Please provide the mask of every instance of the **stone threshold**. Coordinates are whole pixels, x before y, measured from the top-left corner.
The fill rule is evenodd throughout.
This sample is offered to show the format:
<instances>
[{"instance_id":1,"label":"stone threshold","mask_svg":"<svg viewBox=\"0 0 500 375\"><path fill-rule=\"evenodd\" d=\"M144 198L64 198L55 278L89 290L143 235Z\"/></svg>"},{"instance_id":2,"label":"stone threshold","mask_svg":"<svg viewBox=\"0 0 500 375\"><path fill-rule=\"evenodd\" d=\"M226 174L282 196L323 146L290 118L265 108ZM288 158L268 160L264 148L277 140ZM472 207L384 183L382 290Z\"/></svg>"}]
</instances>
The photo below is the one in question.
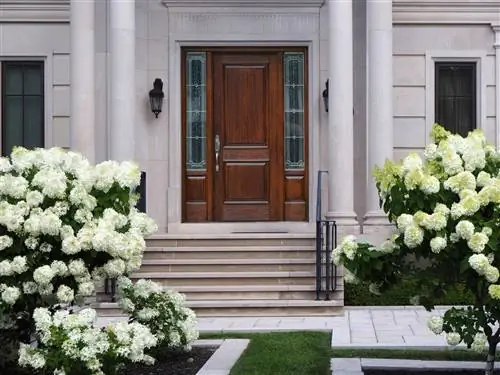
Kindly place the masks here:
<instances>
[{"instance_id":1,"label":"stone threshold","mask_svg":"<svg viewBox=\"0 0 500 375\"><path fill-rule=\"evenodd\" d=\"M363 375L365 370L377 370L381 371L396 370L420 370L424 369L433 370L448 370L452 371L469 370L484 370L484 362L456 361L440 361L418 360L388 359L354 358L332 358L331 365L332 375Z\"/></svg>"},{"instance_id":2,"label":"stone threshold","mask_svg":"<svg viewBox=\"0 0 500 375\"><path fill-rule=\"evenodd\" d=\"M198 372L196 375L229 375L232 368L248 346L250 340L246 339L224 339L222 340L198 340L192 345L198 347L219 347L216 351Z\"/></svg>"}]
</instances>

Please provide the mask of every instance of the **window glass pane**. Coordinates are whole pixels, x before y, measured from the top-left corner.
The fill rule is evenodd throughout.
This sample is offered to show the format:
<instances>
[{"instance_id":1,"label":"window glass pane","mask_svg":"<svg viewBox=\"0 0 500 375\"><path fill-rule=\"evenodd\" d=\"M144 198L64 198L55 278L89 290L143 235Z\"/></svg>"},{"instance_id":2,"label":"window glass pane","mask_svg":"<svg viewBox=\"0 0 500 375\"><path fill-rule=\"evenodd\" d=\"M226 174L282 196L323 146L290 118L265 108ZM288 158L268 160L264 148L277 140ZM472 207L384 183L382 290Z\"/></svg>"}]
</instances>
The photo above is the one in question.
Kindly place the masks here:
<instances>
[{"instance_id":1,"label":"window glass pane","mask_svg":"<svg viewBox=\"0 0 500 375\"><path fill-rule=\"evenodd\" d=\"M44 134L43 105L43 96L24 96L24 147L29 148L43 147L44 143Z\"/></svg>"},{"instance_id":2,"label":"window glass pane","mask_svg":"<svg viewBox=\"0 0 500 375\"><path fill-rule=\"evenodd\" d=\"M186 67L186 143L186 168L189 170L205 170L206 166L206 54L197 52L187 52Z\"/></svg>"},{"instance_id":3,"label":"window glass pane","mask_svg":"<svg viewBox=\"0 0 500 375\"><path fill-rule=\"evenodd\" d=\"M22 65L13 65L10 63L5 63L4 84L4 91L5 95L22 95L23 91L23 74Z\"/></svg>"},{"instance_id":4,"label":"window glass pane","mask_svg":"<svg viewBox=\"0 0 500 375\"><path fill-rule=\"evenodd\" d=\"M451 131L466 136L468 132L476 128L476 67L475 63L450 63L436 63L436 121L444 126Z\"/></svg>"},{"instance_id":5,"label":"window glass pane","mask_svg":"<svg viewBox=\"0 0 500 375\"><path fill-rule=\"evenodd\" d=\"M285 169L304 169L305 160L304 153L304 79L304 53L284 53L284 107L285 115L284 117L285 137L284 141L285 145Z\"/></svg>"},{"instance_id":6,"label":"window glass pane","mask_svg":"<svg viewBox=\"0 0 500 375\"><path fill-rule=\"evenodd\" d=\"M2 154L5 156L10 154L14 146L23 146L23 98L20 96L12 96L10 97L4 97L3 115L2 132Z\"/></svg>"},{"instance_id":7,"label":"window glass pane","mask_svg":"<svg viewBox=\"0 0 500 375\"><path fill-rule=\"evenodd\" d=\"M41 95L43 92L43 76L41 70L41 64L31 64L25 66L24 73L24 95Z\"/></svg>"},{"instance_id":8,"label":"window glass pane","mask_svg":"<svg viewBox=\"0 0 500 375\"><path fill-rule=\"evenodd\" d=\"M40 147L44 147L44 115L43 62L24 62L7 62L3 63L2 96L2 154L6 155L10 154L14 146L23 146L29 148Z\"/></svg>"}]
</instances>

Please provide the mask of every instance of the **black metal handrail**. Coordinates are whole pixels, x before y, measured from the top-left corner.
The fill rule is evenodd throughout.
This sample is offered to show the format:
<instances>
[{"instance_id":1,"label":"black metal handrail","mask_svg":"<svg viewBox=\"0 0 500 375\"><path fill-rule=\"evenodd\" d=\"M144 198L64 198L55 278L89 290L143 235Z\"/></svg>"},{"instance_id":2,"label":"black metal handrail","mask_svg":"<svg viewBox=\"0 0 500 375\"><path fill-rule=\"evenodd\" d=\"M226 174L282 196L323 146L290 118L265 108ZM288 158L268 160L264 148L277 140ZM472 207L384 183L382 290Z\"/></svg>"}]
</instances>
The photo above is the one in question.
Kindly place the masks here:
<instances>
[{"instance_id":1,"label":"black metal handrail","mask_svg":"<svg viewBox=\"0 0 500 375\"><path fill-rule=\"evenodd\" d=\"M137 189L137 193L139 194L139 199L136 205L137 209L141 212L146 213L146 172L141 172L140 184ZM116 278L106 278L104 284L104 293L111 296L111 301L115 303L116 297Z\"/></svg>"},{"instance_id":2,"label":"black metal handrail","mask_svg":"<svg viewBox=\"0 0 500 375\"><path fill-rule=\"evenodd\" d=\"M323 218L322 211L322 196L321 192L322 182L322 176L329 173L327 171L318 170L317 175L316 227L316 300L324 299L325 300L330 300L331 295L337 288L337 269L332 260L332 252L337 243L337 228L336 221Z\"/></svg>"}]
</instances>

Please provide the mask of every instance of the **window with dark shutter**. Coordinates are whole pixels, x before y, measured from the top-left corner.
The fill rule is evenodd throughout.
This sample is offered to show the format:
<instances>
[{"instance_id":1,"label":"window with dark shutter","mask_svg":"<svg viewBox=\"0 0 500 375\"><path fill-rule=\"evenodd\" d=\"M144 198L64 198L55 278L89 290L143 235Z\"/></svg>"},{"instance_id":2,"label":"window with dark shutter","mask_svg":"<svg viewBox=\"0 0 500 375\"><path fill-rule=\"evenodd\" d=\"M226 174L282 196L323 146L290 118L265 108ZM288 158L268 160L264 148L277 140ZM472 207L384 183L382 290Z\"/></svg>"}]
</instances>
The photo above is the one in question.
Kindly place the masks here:
<instances>
[{"instance_id":1,"label":"window with dark shutter","mask_svg":"<svg viewBox=\"0 0 500 375\"><path fill-rule=\"evenodd\" d=\"M44 66L43 62L31 61L26 62L14 61L7 61L2 63L2 119L2 155L9 155L14 146L22 146L27 148L44 147Z\"/></svg>"},{"instance_id":2,"label":"window with dark shutter","mask_svg":"<svg viewBox=\"0 0 500 375\"><path fill-rule=\"evenodd\" d=\"M476 113L477 109L476 96L476 62L437 62L435 65L435 122L440 124L450 131L466 136L468 133L476 128Z\"/></svg>"}]
</instances>

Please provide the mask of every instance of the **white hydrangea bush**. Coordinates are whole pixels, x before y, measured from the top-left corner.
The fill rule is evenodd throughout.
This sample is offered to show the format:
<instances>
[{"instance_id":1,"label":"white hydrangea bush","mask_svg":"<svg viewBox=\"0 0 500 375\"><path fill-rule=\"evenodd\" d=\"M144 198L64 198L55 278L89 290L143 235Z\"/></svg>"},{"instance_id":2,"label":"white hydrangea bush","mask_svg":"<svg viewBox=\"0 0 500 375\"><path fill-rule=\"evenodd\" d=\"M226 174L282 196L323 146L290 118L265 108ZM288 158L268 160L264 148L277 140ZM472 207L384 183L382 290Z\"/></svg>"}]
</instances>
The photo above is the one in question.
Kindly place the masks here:
<instances>
[{"instance_id":1,"label":"white hydrangea bush","mask_svg":"<svg viewBox=\"0 0 500 375\"><path fill-rule=\"evenodd\" d=\"M146 352L157 345L158 340L151 332L148 327L137 322L116 322L105 328L95 328L96 311L92 309L84 309L75 314L71 314L66 310L59 310L52 314L47 308L36 308L33 315L39 345L35 346L22 343L19 352L19 362L20 366L37 371L43 371L48 374L65 375L114 375L128 363L139 363L153 364L155 360L150 356Z\"/></svg>"},{"instance_id":2,"label":"white hydrangea bush","mask_svg":"<svg viewBox=\"0 0 500 375\"><path fill-rule=\"evenodd\" d=\"M95 283L107 277L112 278L135 271L140 267L145 246L144 238L157 230L156 223L145 214L139 212L135 207L138 197L135 191L140 182L140 170L135 163L107 161L93 166L80 154L57 148L28 150L17 146L8 158L0 158L0 315L13 313L16 321L23 322L25 331L32 329L31 315L36 307L58 304L71 304L76 298L93 295ZM21 340L27 342L29 332Z\"/></svg>"},{"instance_id":3,"label":"white hydrangea bush","mask_svg":"<svg viewBox=\"0 0 500 375\"><path fill-rule=\"evenodd\" d=\"M158 347L173 349L190 350L192 344L199 336L197 328L195 312L185 306L185 296L172 290L163 290L162 285L146 279L141 279L134 283L126 277L120 277L118 280L118 301L120 306L129 317L129 321L136 321L145 325L150 328L151 332L158 338Z\"/></svg>"},{"instance_id":4,"label":"white hydrangea bush","mask_svg":"<svg viewBox=\"0 0 500 375\"><path fill-rule=\"evenodd\" d=\"M475 298L474 305L464 309L452 308L442 317L436 317L429 321L429 327L437 334L445 333L449 345L456 345L462 342L481 352L488 343L490 349L488 366L492 366L496 347L500 339L500 331L494 326L500 319L499 245L500 233L498 229L500 222L500 152L487 143L482 131L476 129L466 137L451 133L438 125L434 125L431 135L432 142L426 147L423 158L414 152L399 163L387 161L383 168L375 168L375 178L381 205L395 228L395 234L380 246L357 242L355 236L347 236L333 252L334 263L346 267L346 282L356 282L360 280L371 283L370 290L377 293L396 287L405 275L413 275L418 281L417 290L421 292L416 296L409 296L414 303L423 305L430 310L437 298L441 297L453 286L463 283Z\"/></svg>"}]
</instances>

